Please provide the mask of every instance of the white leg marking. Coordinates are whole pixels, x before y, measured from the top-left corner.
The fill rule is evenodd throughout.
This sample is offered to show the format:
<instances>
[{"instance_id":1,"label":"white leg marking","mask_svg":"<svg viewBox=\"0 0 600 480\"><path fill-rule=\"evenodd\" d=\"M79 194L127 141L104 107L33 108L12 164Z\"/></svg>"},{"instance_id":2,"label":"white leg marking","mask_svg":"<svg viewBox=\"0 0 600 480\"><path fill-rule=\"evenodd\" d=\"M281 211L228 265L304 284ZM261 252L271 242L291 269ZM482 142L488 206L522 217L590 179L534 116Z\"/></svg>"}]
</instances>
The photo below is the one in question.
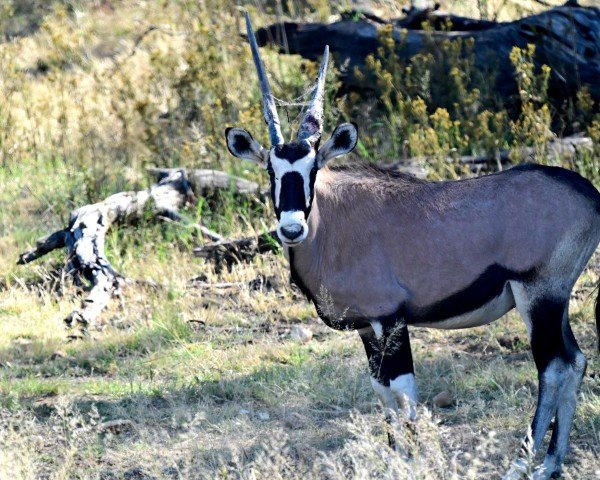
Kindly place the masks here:
<instances>
[{"instance_id":1,"label":"white leg marking","mask_svg":"<svg viewBox=\"0 0 600 480\"><path fill-rule=\"evenodd\" d=\"M379 397L385 408L391 409L397 411L398 406L397 403L396 398L389 387L384 386L371 376L371 383L374 390Z\"/></svg>"},{"instance_id":2,"label":"white leg marking","mask_svg":"<svg viewBox=\"0 0 600 480\"><path fill-rule=\"evenodd\" d=\"M415 374L410 373L408 374L404 374L397 377L390 382L390 388L396 397L399 404L404 408L407 418L412 421L416 420L417 415L416 408L418 400L418 390L414 375Z\"/></svg>"},{"instance_id":3,"label":"white leg marking","mask_svg":"<svg viewBox=\"0 0 600 480\"><path fill-rule=\"evenodd\" d=\"M535 427L532 433L533 443L533 451L536 452L540 447L547 432L552 419L556 413L559 399L561 386L565 380L566 366L561 359L553 359L547 366L544 372L541 374L539 383L540 393L534 421Z\"/></svg>"},{"instance_id":4,"label":"white leg marking","mask_svg":"<svg viewBox=\"0 0 600 480\"><path fill-rule=\"evenodd\" d=\"M377 338L377 339L381 339L383 335L383 328L380 322L378 321L371 321L371 326Z\"/></svg>"},{"instance_id":5,"label":"white leg marking","mask_svg":"<svg viewBox=\"0 0 600 480\"><path fill-rule=\"evenodd\" d=\"M564 362L560 359L556 359L551 361L541 375L539 384L540 392L535 418L535 429L531 433L531 437L527 440L531 448L530 457L524 457L522 453L515 461L513 461L509 470L502 479L504 480L515 480L523 478L530 478L533 457L540 447L548 429L549 425L557 410L557 405L560 395L560 390L564 377L563 372L565 367ZM540 468L536 469L532 478L535 480L543 480L550 478L551 472L547 472L545 469L551 465L545 463L545 468Z\"/></svg>"},{"instance_id":6,"label":"white leg marking","mask_svg":"<svg viewBox=\"0 0 600 480\"><path fill-rule=\"evenodd\" d=\"M519 480L527 477L526 475L530 468L530 464L528 460L523 458L518 458L514 461L513 461L509 470L503 477L503 480Z\"/></svg>"},{"instance_id":7,"label":"white leg marking","mask_svg":"<svg viewBox=\"0 0 600 480\"><path fill-rule=\"evenodd\" d=\"M533 471L532 480L548 480L555 472L560 472L562 462L568 446L568 439L577 400L577 392L585 366L585 357L579 352L573 365L570 364L559 358L552 360L541 375L540 388L543 388L538 406L539 412L536 429L532 434L533 446L533 454L540 448L552 417L556 414L558 433L555 450L552 454L547 454L544 459L543 464ZM509 471L503 479L507 480L523 478L532 469L529 460L521 457L514 461Z\"/></svg>"},{"instance_id":8,"label":"white leg marking","mask_svg":"<svg viewBox=\"0 0 600 480\"><path fill-rule=\"evenodd\" d=\"M542 465L535 470L533 476L533 480L546 480L550 479L553 473L558 470L557 460L555 456L546 455Z\"/></svg>"}]
</instances>

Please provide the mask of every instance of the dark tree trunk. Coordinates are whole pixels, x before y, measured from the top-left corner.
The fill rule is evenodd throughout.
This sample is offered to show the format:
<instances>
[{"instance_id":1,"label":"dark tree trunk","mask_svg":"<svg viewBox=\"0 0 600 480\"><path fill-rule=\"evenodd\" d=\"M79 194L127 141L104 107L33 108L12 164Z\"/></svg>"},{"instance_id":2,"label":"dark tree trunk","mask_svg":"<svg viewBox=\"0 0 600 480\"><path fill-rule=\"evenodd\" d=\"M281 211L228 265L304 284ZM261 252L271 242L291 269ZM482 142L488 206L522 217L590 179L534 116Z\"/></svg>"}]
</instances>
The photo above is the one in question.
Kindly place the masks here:
<instances>
[{"instance_id":1,"label":"dark tree trunk","mask_svg":"<svg viewBox=\"0 0 600 480\"><path fill-rule=\"evenodd\" d=\"M379 46L378 33L382 26L392 23L397 55L406 62L416 54L435 50L445 40L473 39L474 67L490 77L495 77L495 92L508 108L518 106L519 100L513 68L509 59L509 54L514 45L524 49L528 44L536 44L535 64L538 68L545 64L552 68L549 90L550 100L555 107L562 109L566 100L584 85L588 87L597 107L600 102L600 9L593 7L581 7L572 3L512 22L499 23L440 14L430 11L409 14L405 19L385 21L372 16L364 16L359 21L343 16L341 20L330 24L318 23L307 24L288 22L259 29L257 33L259 45L270 43L278 45L283 49L282 28L284 29L289 53L315 60L322 55L324 46L328 44L335 57L337 66L348 65L342 78L347 86L363 88L363 84L353 74L355 66L362 70L366 55L376 53ZM424 31L420 29L424 20L429 20L435 31ZM447 20L453 24L451 32L440 30Z\"/></svg>"}]
</instances>

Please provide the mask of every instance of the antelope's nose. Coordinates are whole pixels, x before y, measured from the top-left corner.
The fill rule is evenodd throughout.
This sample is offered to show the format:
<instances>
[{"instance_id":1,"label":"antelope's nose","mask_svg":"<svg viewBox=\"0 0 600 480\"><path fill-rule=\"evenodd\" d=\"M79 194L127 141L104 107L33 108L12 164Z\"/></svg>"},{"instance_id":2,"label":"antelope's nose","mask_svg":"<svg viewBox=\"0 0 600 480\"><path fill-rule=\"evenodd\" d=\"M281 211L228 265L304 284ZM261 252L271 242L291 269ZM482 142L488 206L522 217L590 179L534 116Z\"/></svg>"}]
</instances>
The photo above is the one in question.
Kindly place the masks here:
<instances>
[{"instance_id":1,"label":"antelope's nose","mask_svg":"<svg viewBox=\"0 0 600 480\"><path fill-rule=\"evenodd\" d=\"M288 239L292 241L296 239L302 235L303 231L303 226L298 224L289 224L291 225L281 226L281 233Z\"/></svg>"}]
</instances>

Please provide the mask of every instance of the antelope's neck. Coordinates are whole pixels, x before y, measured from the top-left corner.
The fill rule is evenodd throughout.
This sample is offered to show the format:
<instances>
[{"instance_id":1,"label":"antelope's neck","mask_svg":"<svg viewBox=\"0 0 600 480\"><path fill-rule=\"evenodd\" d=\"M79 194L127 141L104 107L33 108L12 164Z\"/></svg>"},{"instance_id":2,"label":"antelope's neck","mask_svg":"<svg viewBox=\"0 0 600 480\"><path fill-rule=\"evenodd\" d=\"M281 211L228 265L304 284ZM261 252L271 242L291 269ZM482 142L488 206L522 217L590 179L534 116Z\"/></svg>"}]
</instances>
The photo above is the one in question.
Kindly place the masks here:
<instances>
[{"instance_id":1,"label":"antelope's neck","mask_svg":"<svg viewBox=\"0 0 600 480\"><path fill-rule=\"evenodd\" d=\"M285 254L289 261L292 279L302 291L318 308L319 299L323 296L326 286L327 265L330 260L327 256L330 252L326 245L333 239L328 238L328 229L324 214L332 211L336 205L330 205L330 200L327 194L327 181L328 175L324 171L319 171L315 183L313 200L310 213L307 222L309 231L306 239L298 246L291 248L285 248Z\"/></svg>"}]
</instances>

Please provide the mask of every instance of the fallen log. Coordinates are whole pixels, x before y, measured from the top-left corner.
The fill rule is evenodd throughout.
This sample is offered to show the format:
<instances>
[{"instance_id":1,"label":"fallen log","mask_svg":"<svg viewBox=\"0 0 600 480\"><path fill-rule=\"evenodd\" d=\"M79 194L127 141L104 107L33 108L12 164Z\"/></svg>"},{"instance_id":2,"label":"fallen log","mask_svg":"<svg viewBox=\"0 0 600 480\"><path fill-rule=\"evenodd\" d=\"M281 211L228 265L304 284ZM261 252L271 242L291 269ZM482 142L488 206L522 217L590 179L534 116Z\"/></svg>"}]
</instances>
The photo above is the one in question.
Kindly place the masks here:
<instances>
[{"instance_id":1,"label":"fallen log","mask_svg":"<svg viewBox=\"0 0 600 480\"><path fill-rule=\"evenodd\" d=\"M195 169L193 170L185 171L187 181L194 194L199 197L206 196L217 190L227 190L231 189L238 194L262 194L267 190L261 190L257 183L238 177L232 176L222 171L207 169ZM158 181L160 181L168 176L182 170L174 168L149 168L148 172L156 176Z\"/></svg>"},{"instance_id":2,"label":"fallen log","mask_svg":"<svg viewBox=\"0 0 600 480\"><path fill-rule=\"evenodd\" d=\"M486 155L472 155L456 157L448 157L444 160L451 165L466 167L472 174L476 175L495 172L504 168L508 168L515 158L520 162L535 162L536 149L529 147L522 147L517 150L502 150ZM546 144L546 153L549 163L569 167L574 165L577 158L583 155L593 155L594 144L591 138L579 135L556 138ZM427 178L428 172L425 166L426 158L407 158L381 164L382 167L410 174L420 178Z\"/></svg>"},{"instance_id":3,"label":"fallen log","mask_svg":"<svg viewBox=\"0 0 600 480\"><path fill-rule=\"evenodd\" d=\"M224 240L204 245L193 250L196 257L203 258L214 263L217 271L221 270L224 265L228 268L237 263L244 262L250 262L256 255L271 252L277 252L279 249L280 242L275 230L255 236L231 240Z\"/></svg>"},{"instance_id":4,"label":"fallen log","mask_svg":"<svg viewBox=\"0 0 600 480\"><path fill-rule=\"evenodd\" d=\"M213 170L151 169L159 179L158 183L145 190L115 193L101 202L80 207L71 212L68 226L37 241L35 248L20 255L17 264L27 264L59 248L67 248L66 274L79 286L83 286L87 280L90 288L79 309L75 309L65 319L66 326L73 328L73 338L84 335L113 297L119 297L122 286L130 281L114 269L106 257L105 248L106 234L112 226L138 222L147 212L151 212L154 218L182 221L179 210L188 203L195 202L197 198L219 189L233 190L241 194L260 193L260 187L256 183ZM191 225L211 240L222 240L221 236L201 225Z\"/></svg>"},{"instance_id":5,"label":"fallen log","mask_svg":"<svg viewBox=\"0 0 600 480\"><path fill-rule=\"evenodd\" d=\"M538 70L544 63L552 68L549 86L549 99L556 108L563 109L565 100L572 98L583 85L587 85L597 107L600 101L600 9L595 7L582 7L571 1L563 6L514 21L503 23L452 16L433 11L420 12L404 19L385 21L372 16L346 17L332 23L311 23L283 22L259 29L257 35L259 45L273 44L278 46L281 52L300 55L311 60L319 59L327 43L336 57L336 64L344 67L341 80L349 87L363 88L376 82L362 81L354 75L355 67L364 73L365 58L370 54L377 54L379 32L384 25L392 23L397 55L406 63L418 53L433 53L439 65L443 60L440 47L443 42L473 39L474 68L490 78L495 78L495 92L506 105L514 111L520 102L509 54L514 45L523 49L529 44L536 44L535 63ZM434 31L422 31L422 24L427 19Z\"/></svg>"}]
</instances>

